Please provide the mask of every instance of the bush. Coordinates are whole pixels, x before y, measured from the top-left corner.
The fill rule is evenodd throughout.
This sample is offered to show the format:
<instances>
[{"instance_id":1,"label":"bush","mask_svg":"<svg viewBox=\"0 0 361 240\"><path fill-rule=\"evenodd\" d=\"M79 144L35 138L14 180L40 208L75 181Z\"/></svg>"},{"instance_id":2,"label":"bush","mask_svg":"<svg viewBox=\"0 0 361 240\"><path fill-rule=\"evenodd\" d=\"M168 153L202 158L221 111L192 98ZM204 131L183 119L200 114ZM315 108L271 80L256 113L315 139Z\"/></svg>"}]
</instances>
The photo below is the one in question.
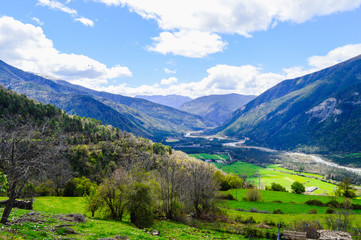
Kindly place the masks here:
<instances>
[{"instance_id":1,"label":"bush","mask_svg":"<svg viewBox=\"0 0 361 240\"><path fill-rule=\"evenodd\" d=\"M318 235L317 231L322 229L320 222L316 221L295 221L294 223L293 230L303 232L307 232L307 238L316 239L318 239Z\"/></svg>"},{"instance_id":2,"label":"bush","mask_svg":"<svg viewBox=\"0 0 361 240\"><path fill-rule=\"evenodd\" d=\"M305 204L310 205L320 206L324 206L324 203L322 201L315 199L309 199L311 200L307 200L305 203Z\"/></svg>"},{"instance_id":3,"label":"bush","mask_svg":"<svg viewBox=\"0 0 361 240\"><path fill-rule=\"evenodd\" d=\"M273 182L271 185L272 186L266 186L266 190L277 191L283 192L287 192L286 188L279 184Z\"/></svg>"},{"instance_id":4,"label":"bush","mask_svg":"<svg viewBox=\"0 0 361 240\"><path fill-rule=\"evenodd\" d=\"M309 212L309 214L317 214L318 210L317 212L317 209L311 209Z\"/></svg>"},{"instance_id":5,"label":"bush","mask_svg":"<svg viewBox=\"0 0 361 240\"><path fill-rule=\"evenodd\" d=\"M326 203L326 207L327 206L335 208L339 208L340 204L336 199L334 199L330 200L330 201Z\"/></svg>"},{"instance_id":6,"label":"bush","mask_svg":"<svg viewBox=\"0 0 361 240\"><path fill-rule=\"evenodd\" d=\"M254 189L248 189L244 198L246 201L259 202L262 200L262 195L260 191L256 188L252 188Z\"/></svg>"},{"instance_id":7,"label":"bush","mask_svg":"<svg viewBox=\"0 0 361 240\"><path fill-rule=\"evenodd\" d=\"M284 212L280 209L275 209L273 212L273 214L284 214Z\"/></svg>"},{"instance_id":8,"label":"bush","mask_svg":"<svg viewBox=\"0 0 361 240\"><path fill-rule=\"evenodd\" d=\"M76 196L76 189L77 185L75 181L73 180L69 180L64 186L63 192L63 196L70 197L72 197Z\"/></svg>"},{"instance_id":9,"label":"bush","mask_svg":"<svg viewBox=\"0 0 361 240\"><path fill-rule=\"evenodd\" d=\"M301 183L297 181L295 181L291 186L291 188L294 193L301 194L305 192L305 188L302 183Z\"/></svg>"},{"instance_id":10,"label":"bush","mask_svg":"<svg viewBox=\"0 0 361 240\"><path fill-rule=\"evenodd\" d=\"M217 196L218 199L231 200L236 200L232 194L230 193L222 193Z\"/></svg>"},{"instance_id":11,"label":"bush","mask_svg":"<svg viewBox=\"0 0 361 240\"><path fill-rule=\"evenodd\" d=\"M326 209L326 214L334 214L335 213L335 209L330 207Z\"/></svg>"},{"instance_id":12,"label":"bush","mask_svg":"<svg viewBox=\"0 0 361 240\"><path fill-rule=\"evenodd\" d=\"M128 209L130 214L130 218L132 223L139 228L144 228L151 227L154 221L153 204L153 199L151 193L151 189L147 184L136 182L132 188L132 192L129 196L129 202Z\"/></svg>"}]
</instances>

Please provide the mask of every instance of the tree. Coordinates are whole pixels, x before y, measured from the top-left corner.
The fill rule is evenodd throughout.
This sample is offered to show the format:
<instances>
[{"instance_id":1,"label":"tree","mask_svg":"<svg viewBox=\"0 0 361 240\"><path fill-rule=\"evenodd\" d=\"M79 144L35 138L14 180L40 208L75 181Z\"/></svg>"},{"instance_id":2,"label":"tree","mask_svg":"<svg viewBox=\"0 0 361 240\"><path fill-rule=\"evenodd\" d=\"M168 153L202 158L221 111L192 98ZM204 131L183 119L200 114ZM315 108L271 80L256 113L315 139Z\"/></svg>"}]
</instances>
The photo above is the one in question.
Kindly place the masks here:
<instances>
[{"instance_id":1,"label":"tree","mask_svg":"<svg viewBox=\"0 0 361 240\"><path fill-rule=\"evenodd\" d=\"M305 188L302 183L301 183L297 181L295 181L291 186L291 188L294 193L301 194L305 192Z\"/></svg>"},{"instance_id":2,"label":"tree","mask_svg":"<svg viewBox=\"0 0 361 240\"><path fill-rule=\"evenodd\" d=\"M36 178L38 179L46 175L47 169L51 166L56 155L60 154L63 148L62 137L54 131L49 128L47 123L41 124L36 124L30 121L22 120L22 117L13 117L15 116L2 119L0 123L0 171L5 174L8 182L7 194L9 199L2 214L1 223L5 224L7 221L15 202L16 198L19 198L22 190L29 180Z\"/></svg>"},{"instance_id":3,"label":"tree","mask_svg":"<svg viewBox=\"0 0 361 240\"><path fill-rule=\"evenodd\" d=\"M348 198L355 198L356 196L356 190L352 187L351 182L349 178L344 178L338 185L337 190L336 188L335 194L336 196L340 196Z\"/></svg>"},{"instance_id":4,"label":"tree","mask_svg":"<svg viewBox=\"0 0 361 240\"><path fill-rule=\"evenodd\" d=\"M130 218L132 223L139 228L144 228L153 226L154 216L154 202L152 194L151 187L147 184L137 181L132 185L130 193L128 197L128 210L130 214Z\"/></svg>"},{"instance_id":5,"label":"tree","mask_svg":"<svg viewBox=\"0 0 361 240\"><path fill-rule=\"evenodd\" d=\"M123 214L126 206L126 202L128 194L129 188L129 177L127 172L123 168L118 168L109 179L107 177L99 187L97 192L98 198L94 198L96 201L101 203L101 204L110 215L111 218L114 219L122 220Z\"/></svg>"}]
</instances>

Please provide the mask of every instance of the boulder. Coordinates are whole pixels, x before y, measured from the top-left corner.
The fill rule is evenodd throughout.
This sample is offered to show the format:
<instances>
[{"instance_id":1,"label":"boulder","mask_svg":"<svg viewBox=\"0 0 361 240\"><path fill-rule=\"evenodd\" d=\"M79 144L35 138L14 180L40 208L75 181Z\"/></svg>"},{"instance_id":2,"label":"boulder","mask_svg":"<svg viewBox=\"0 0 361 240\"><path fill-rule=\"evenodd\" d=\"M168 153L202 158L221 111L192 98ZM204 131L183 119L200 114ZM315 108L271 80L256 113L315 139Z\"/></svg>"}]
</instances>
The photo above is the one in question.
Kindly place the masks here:
<instances>
[{"instance_id":1,"label":"boulder","mask_svg":"<svg viewBox=\"0 0 361 240\"><path fill-rule=\"evenodd\" d=\"M352 240L352 238L350 234L346 232L339 231L323 230L318 230L317 232L319 236L319 238L317 239L324 240Z\"/></svg>"}]
</instances>

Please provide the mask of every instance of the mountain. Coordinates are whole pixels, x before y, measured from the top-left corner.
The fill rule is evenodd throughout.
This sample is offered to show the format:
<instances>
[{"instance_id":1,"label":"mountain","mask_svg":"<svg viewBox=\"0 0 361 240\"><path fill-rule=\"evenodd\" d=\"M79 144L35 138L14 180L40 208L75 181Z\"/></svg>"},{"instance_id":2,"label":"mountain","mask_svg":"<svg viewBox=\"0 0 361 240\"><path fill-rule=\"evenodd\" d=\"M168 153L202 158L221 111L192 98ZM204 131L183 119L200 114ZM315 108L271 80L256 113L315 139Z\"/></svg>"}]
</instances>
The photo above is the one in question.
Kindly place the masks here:
<instances>
[{"instance_id":1,"label":"mountain","mask_svg":"<svg viewBox=\"0 0 361 240\"><path fill-rule=\"evenodd\" d=\"M165 95L167 96L159 95L138 95L134 97L148 100L152 102L160 104L174 108L179 109L181 105L187 102L192 101L192 98L186 96L176 95Z\"/></svg>"},{"instance_id":2,"label":"mountain","mask_svg":"<svg viewBox=\"0 0 361 240\"><path fill-rule=\"evenodd\" d=\"M218 134L239 139L246 137L261 145L279 149L298 149L303 151L325 153L329 151L340 152L356 152L361 150L361 130L360 126L361 118L361 55L323 70L297 78L283 81L265 92L235 112L231 119L215 130Z\"/></svg>"},{"instance_id":3,"label":"mountain","mask_svg":"<svg viewBox=\"0 0 361 240\"><path fill-rule=\"evenodd\" d=\"M200 97L193 100L189 102L183 104L180 108L182 110L194 114L202 116L206 118L219 124L223 123L232 117L232 113L255 98L257 96L251 95L243 95L232 93L234 94L217 95L213 95Z\"/></svg>"},{"instance_id":4,"label":"mountain","mask_svg":"<svg viewBox=\"0 0 361 240\"><path fill-rule=\"evenodd\" d=\"M100 92L83 87L71 84L65 81L59 80L51 80L13 67L1 61L0 62L0 84L19 93L44 103L52 104L65 110L70 114L75 114L84 117L96 118L106 124L110 124L123 130L131 132L137 135L157 140L161 140L165 136L174 135L188 131L192 131L214 126L214 123L192 114L169 107L154 103L143 99L127 97L104 92Z\"/></svg>"}]
</instances>

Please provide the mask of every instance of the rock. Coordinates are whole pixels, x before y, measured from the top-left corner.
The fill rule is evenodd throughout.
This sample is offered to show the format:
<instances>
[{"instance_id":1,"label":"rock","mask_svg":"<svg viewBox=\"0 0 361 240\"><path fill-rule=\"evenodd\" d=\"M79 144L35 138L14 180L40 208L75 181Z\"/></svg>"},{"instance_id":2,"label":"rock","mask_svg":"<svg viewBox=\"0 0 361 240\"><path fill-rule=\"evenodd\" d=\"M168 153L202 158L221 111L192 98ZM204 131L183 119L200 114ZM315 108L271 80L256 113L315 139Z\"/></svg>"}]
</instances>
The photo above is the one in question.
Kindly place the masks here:
<instances>
[{"instance_id":1,"label":"rock","mask_svg":"<svg viewBox=\"0 0 361 240\"><path fill-rule=\"evenodd\" d=\"M256 226L258 228L271 229L271 227L263 223L261 223Z\"/></svg>"},{"instance_id":2,"label":"rock","mask_svg":"<svg viewBox=\"0 0 361 240\"><path fill-rule=\"evenodd\" d=\"M319 236L319 238L317 239L324 240L352 240L352 238L350 234L346 232L339 231L323 230L318 230L317 232Z\"/></svg>"},{"instance_id":3,"label":"rock","mask_svg":"<svg viewBox=\"0 0 361 240\"><path fill-rule=\"evenodd\" d=\"M16 199L13 207L16 208L29 210L33 210L33 201L17 200ZM5 201L0 201L0 206L4 206L6 205L8 200L3 200Z\"/></svg>"},{"instance_id":4,"label":"rock","mask_svg":"<svg viewBox=\"0 0 361 240\"><path fill-rule=\"evenodd\" d=\"M153 229L151 232L151 235L155 236L159 236L160 234L160 232L156 230Z\"/></svg>"}]
</instances>

